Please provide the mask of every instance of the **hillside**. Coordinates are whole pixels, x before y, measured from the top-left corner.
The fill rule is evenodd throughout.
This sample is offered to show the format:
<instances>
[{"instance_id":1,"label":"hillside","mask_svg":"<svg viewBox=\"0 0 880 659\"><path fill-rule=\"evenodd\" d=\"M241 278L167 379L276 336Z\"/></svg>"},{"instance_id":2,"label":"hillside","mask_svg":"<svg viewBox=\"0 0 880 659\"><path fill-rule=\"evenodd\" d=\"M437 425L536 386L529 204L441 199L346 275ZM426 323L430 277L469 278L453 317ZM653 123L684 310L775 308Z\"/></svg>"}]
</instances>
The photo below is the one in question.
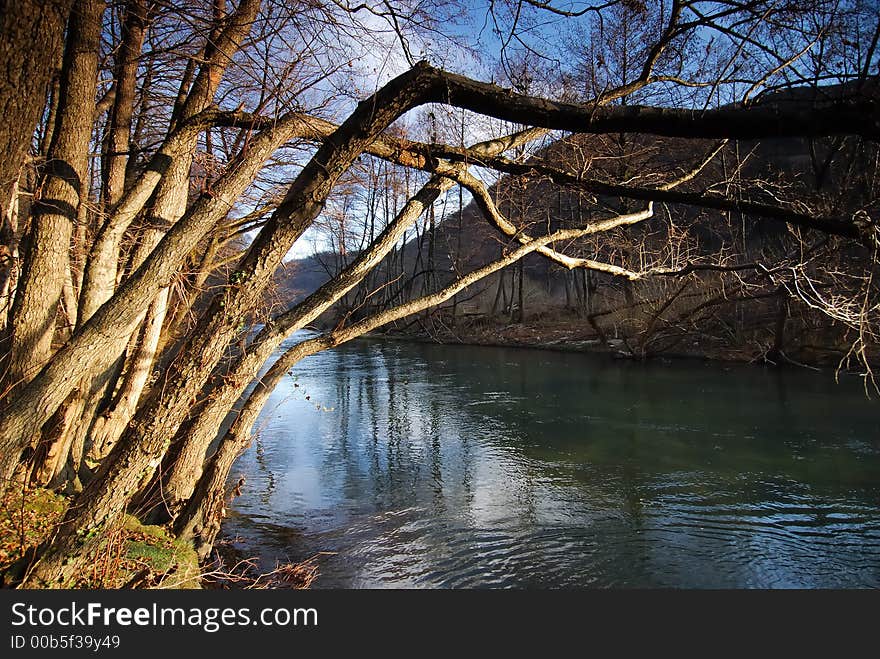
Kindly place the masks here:
<instances>
[{"instance_id":1,"label":"hillside","mask_svg":"<svg viewBox=\"0 0 880 659\"><path fill-rule=\"evenodd\" d=\"M637 357L675 353L741 359L837 364L852 342L853 328L798 295L798 276L822 283L839 263L863 264L866 254L853 248L838 252L833 242L824 246L821 258L801 263L803 255L819 238L783 223L754 215L674 204L658 204L653 218L637 227L616 230L560 247L568 255L596 260L638 273L654 268L681 269L699 265L708 269L678 277L654 276L629 280L600 271L570 270L533 253L514 267L490 277L432 313L398 323L387 331L438 340L523 345L594 346ZM822 140L782 139L731 142L693 179L676 190L842 216L875 205L876 144L834 138ZM501 255L515 243L489 224L474 201L440 219L432 232L427 227L386 258L381 267L322 320L335 325L342 315L355 320L377 309L425 294ZM561 138L540 150L527 162L554 167L598 181L629 180L642 187L655 187L686 171L714 147L710 141L636 136L625 139L580 135ZM543 178L504 175L490 191L500 211L521 230L534 235L640 207L641 202L564 189ZM278 283L283 298L294 302L317 287L344 261L330 253L290 263ZM851 88L833 87L789 93L782 100L800 104L820 93L830 98L849 92ZM786 266L797 276L768 276L771 268ZM857 92L876 94L876 83ZM876 346L866 353L876 359Z\"/></svg>"}]
</instances>

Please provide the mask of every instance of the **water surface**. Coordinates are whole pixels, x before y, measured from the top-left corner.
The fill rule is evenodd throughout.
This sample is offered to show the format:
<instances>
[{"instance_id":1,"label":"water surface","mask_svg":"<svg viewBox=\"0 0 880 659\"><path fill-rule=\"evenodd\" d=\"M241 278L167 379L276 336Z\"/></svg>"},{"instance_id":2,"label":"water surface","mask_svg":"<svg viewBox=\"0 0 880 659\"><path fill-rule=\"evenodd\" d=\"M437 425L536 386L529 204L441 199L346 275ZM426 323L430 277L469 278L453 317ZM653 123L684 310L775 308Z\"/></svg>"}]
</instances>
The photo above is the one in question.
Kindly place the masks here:
<instances>
[{"instance_id":1,"label":"water surface","mask_svg":"<svg viewBox=\"0 0 880 659\"><path fill-rule=\"evenodd\" d=\"M265 567L326 552L315 588L448 587L580 588L591 587L754 588L859 588L880 586L880 402L867 400L859 379L801 370L778 372L755 367L686 361L634 364L592 355L544 351L362 340L304 360L274 393L257 425L260 435L234 468L232 478L247 477L243 495L234 501L223 532L244 555L259 556Z\"/></svg>"}]
</instances>

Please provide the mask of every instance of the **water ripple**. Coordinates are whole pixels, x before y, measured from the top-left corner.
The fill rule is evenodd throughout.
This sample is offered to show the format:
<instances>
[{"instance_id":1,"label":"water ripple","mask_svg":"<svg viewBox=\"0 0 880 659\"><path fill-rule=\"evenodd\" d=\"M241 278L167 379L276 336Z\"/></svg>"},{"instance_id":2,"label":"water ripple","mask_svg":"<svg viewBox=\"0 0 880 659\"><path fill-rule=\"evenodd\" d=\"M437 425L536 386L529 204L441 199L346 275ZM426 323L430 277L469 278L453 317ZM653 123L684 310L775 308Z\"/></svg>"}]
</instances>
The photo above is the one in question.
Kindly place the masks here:
<instances>
[{"instance_id":1,"label":"water ripple","mask_svg":"<svg viewBox=\"0 0 880 659\"><path fill-rule=\"evenodd\" d=\"M857 387L846 388L816 374L767 376L759 369L728 368L720 374L704 366L669 364L662 368L601 362L584 355L373 342L356 343L308 359L298 366L287 389L275 391L260 423L262 440L241 457L233 477L247 476L243 495L235 500L223 531L243 554L260 556L267 565L327 552L316 587L603 588L880 588L880 453L878 416ZM833 398L838 416L815 402Z\"/></svg>"}]
</instances>

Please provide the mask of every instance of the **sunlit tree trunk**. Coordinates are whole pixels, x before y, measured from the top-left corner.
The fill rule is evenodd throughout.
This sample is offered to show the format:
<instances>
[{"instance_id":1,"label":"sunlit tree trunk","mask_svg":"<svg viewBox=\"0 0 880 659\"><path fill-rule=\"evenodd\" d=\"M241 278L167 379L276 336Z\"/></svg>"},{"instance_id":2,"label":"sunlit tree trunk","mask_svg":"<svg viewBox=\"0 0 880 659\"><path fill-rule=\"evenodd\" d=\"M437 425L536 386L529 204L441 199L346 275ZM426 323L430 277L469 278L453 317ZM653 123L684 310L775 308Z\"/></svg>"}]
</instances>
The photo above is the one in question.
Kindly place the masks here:
<instances>
[{"instance_id":1,"label":"sunlit tree trunk","mask_svg":"<svg viewBox=\"0 0 880 659\"><path fill-rule=\"evenodd\" d=\"M112 407L95 420L95 414L102 399L106 399L116 386L114 379L101 379L82 385L91 392L81 420L83 430L96 424L88 445L82 447L100 458L115 443L134 413L149 376L157 352L168 307L169 290L163 287L152 301L144 320L145 326L133 343L122 368L108 371L124 373L124 377ZM192 130L177 148L180 155L173 159L156 189L145 219L130 266L130 272L135 272L155 249L167 231L185 212L189 194L190 172L199 134ZM176 123L185 122L205 109L213 99L230 59L248 32L259 7L258 0L246 0L224 30L220 30L222 16L216 16L214 32L205 53L206 60L189 90L187 81L181 82L180 105ZM94 256L104 261L90 265L98 280L90 282L90 289L83 297L87 315L110 294L117 275L115 266L121 231L109 233L112 241ZM121 54L120 74L131 76L136 72L136 55L143 40L144 6L129 6L128 29L124 35L130 42ZM121 79L125 86L122 94L129 101L126 107L119 107L111 125L110 142L117 149L129 140L133 95L128 93L132 80ZM120 197L125 178L126 159L113 158L108 169L106 197L110 203ZM76 462L82 457L74 456Z\"/></svg>"},{"instance_id":2,"label":"sunlit tree trunk","mask_svg":"<svg viewBox=\"0 0 880 659\"><path fill-rule=\"evenodd\" d=\"M129 0L126 5L121 34L121 42L118 48L114 69L115 91L114 101L109 114L104 152L102 161L103 169L103 180L102 201L105 209L113 209L122 198L125 186L133 117L135 107L138 60L142 49L147 22L146 0Z\"/></svg>"},{"instance_id":3,"label":"sunlit tree trunk","mask_svg":"<svg viewBox=\"0 0 880 659\"><path fill-rule=\"evenodd\" d=\"M58 112L38 200L32 212L29 231L24 240L22 254L23 266L9 320L9 357L6 378L8 386L15 387L28 382L50 357L57 313L69 264L70 240L81 202L80 194L89 172L88 155L95 101L100 33L104 1L87 0L78 4L70 19L62 69Z\"/></svg>"},{"instance_id":4,"label":"sunlit tree trunk","mask_svg":"<svg viewBox=\"0 0 880 659\"><path fill-rule=\"evenodd\" d=\"M29 231L24 240L23 267L9 321L9 346L11 353L7 375L9 386L14 387L28 382L50 357L59 307L66 285L72 288L69 257L73 230L85 200L80 196L88 189L89 165L88 156L95 102L101 23L104 6L103 0L91 0L78 4L70 19L61 73L56 123L49 148L38 201L33 208ZM54 415L56 422L47 424L32 440L35 448L35 479L38 484L48 484L66 458L69 431L79 408L75 399ZM73 306L72 291L68 291L68 304Z\"/></svg>"},{"instance_id":5,"label":"sunlit tree trunk","mask_svg":"<svg viewBox=\"0 0 880 659\"><path fill-rule=\"evenodd\" d=\"M10 279L14 262L19 224L13 215L16 207L17 185L40 115L43 110L49 85L62 51L64 32L72 0L4 0L0 5L0 102L0 116L4 117L0 130L0 303L9 301L12 287ZM0 357L0 369L9 355L5 347Z\"/></svg>"}]
</instances>

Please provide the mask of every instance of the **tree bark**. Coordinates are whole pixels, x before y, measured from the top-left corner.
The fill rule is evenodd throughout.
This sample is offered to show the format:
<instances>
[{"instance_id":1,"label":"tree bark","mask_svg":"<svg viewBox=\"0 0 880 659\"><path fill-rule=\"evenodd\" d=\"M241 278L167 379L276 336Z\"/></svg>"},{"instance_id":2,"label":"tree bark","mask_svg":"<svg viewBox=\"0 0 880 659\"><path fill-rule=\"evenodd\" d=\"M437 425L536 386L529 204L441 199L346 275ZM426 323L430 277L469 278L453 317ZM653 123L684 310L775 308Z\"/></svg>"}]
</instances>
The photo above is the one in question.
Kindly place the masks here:
<instances>
[{"instance_id":1,"label":"tree bark","mask_svg":"<svg viewBox=\"0 0 880 659\"><path fill-rule=\"evenodd\" d=\"M95 421L91 431L91 458L97 460L104 458L116 442L135 413L137 405L150 377L160 338L167 308L169 289L164 288L157 296L150 305L137 340L134 344L131 357L128 361L119 390L114 396L110 409L100 415Z\"/></svg>"},{"instance_id":2,"label":"tree bark","mask_svg":"<svg viewBox=\"0 0 880 659\"><path fill-rule=\"evenodd\" d=\"M0 209L0 337L4 336L10 308L15 295L17 283L18 245L18 223L19 211L18 186L17 181L11 185L8 207ZM0 351L0 368L6 362L5 357Z\"/></svg>"},{"instance_id":3,"label":"tree bark","mask_svg":"<svg viewBox=\"0 0 880 659\"><path fill-rule=\"evenodd\" d=\"M107 122L108 126L103 162L104 169L103 202L105 209L111 209L119 203L124 193L134 107L136 99L136 90L138 59L141 53L147 21L147 13L146 0L128 0L122 27L121 40L114 68L114 76L116 91Z\"/></svg>"},{"instance_id":4,"label":"tree bark","mask_svg":"<svg viewBox=\"0 0 880 659\"><path fill-rule=\"evenodd\" d=\"M101 442L102 447L112 446L133 415L152 368L153 361L156 355L168 306L169 290L163 287L151 303L144 321L145 325L129 359L125 376L116 400L119 404L110 412L111 423L102 424L101 432L91 439ZM173 160L156 189L132 259L131 271L136 271L156 247L169 228L174 225L185 212L189 194L190 172L198 138L198 132L191 132L181 146L181 156ZM179 121L185 121L205 110L214 97L220 82L231 60L230 53L236 52L243 38L248 34L260 4L259 0L244 0L228 25L224 26L222 12L216 17L205 53L206 59L180 111ZM143 35L145 6L130 7L134 14L131 20L134 33L130 51L139 53ZM131 120L131 102L133 98L133 81L125 81L132 86L128 107L123 111L123 122L115 139L128 143ZM115 185L124 184L125 160L108 173L115 175ZM96 395L103 397L105 392L99 390ZM115 383L108 382L111 392ZM90 419L83 419L83 423L92 423ZM127 66L137 66L136 61Z\"/></svg>"},{"instance_id":5,"label":"tree bark","mask_svg":"<svg viewBox=\"0 0 880 659\"><path fill-rule=\"evenodd\" d=\"M83 377L93 377L109 368L126 347L130 335L140 323L141 315L160 290L168 285L188 253L228 210L230 206L253 179L267 158L301 126L301 118L297 115L280 119L277 125L252 138L247 151L231 162L226 173L214 185L213 194L201 196L163 239L147 260L119 289L113 297L103 304L55 355L37 377L10 397L5 414L0 419L0 485L11 475L20 454L32 435L54 412Z\"/></svg>"},{"instance_id":6,"label":"tree bark","mask_svg":"<svg viewBox=\"0 0 880 659\"><path fill-rule=\"evenodd\" d=\"M0 116L4 117L0 131L0 250L6 247L0 267L0 288L4 287L11 261L15 233L9 223L8 213L12 206L20 171L25 161L34 132L45 104L47 88L61 55L65 27L73 0L1 0L0 5Z\"/></svg>"},{"instance_id":7,"label":"tree bark","mask_svg":"<svg viewBox=\"0 0 880 659\"><path fill-rule=\"evenodd\" d=\"M62 69L58 114L41 187L41 196L34 208L22 258L23 265L9 321L9 357L6 381L11 388L27 383L49 359L59 304L68 268L72 229L77 218L83 182L88 179L89 163L88 156L94 110L103 0L82 0L71 15Z\"/></svg>"},{"instance_id":8,"label":"tree bark","mask_svg":"<svg viewBox=\"0 0 880 659\"><path fill-rule=\"evenodd\" d=\"M189 190L189 174L199 132L182 133L187 139L181 140L179 157L173 159L156 188L145 226L141 233L132 263L132 270L136 270L157 245L168 228L174 224L185 211ZM183 109L181 120L190 119L205 108L214 95L230 59L227 53L234 52L249 29L259 4L254 0L242 2L242 10L225 30L215 35L219 47L230 49L214 51L202 68L194 86L195 99L190 97ZM95 422L94 415L100 402L117 383L106 375L120 369L110 368L102 371L94 378L86 375L79 387L80 392L88 392L90 398L81 404L70 400L84 413L76 425L56 426L63 434L50 440L55 446L72 447L71 435L76 433L82 438L81 447L86 450L85 435ZM150 327L143 335L143 341L136 344L130 363L141 372L149 373L167 307L168 291L162 289L150 306ZM115 99L129 102L128 107L115 106L120 113L118 125L111 124L111 139L128 144L130 130L134 80L123 80L127 88L121 89ZM118 428L127 424L147 378L139 375L125 380L124 405L117 410L117 422L108 429ZM143 35L144 16L133 15L130 20L136 43L127 44L128 55L123 51L122 65L135 70L128 72L130 78L136 71L137 61L124 62L139 53ZM117 197L122 191L126 161L111 158L110 163ZM104 262L96 271L115 278L115 268ZM115 265L118 245L100 253ZM97 300L84 295L85 312L90 315ZM105 295L111 291L111 282L103 281ZM112 443L117 437L101 437L102 442ZM50 449L49 455L54 461L57 452ZM77 464L82 456L73 455L73 460ZM71 416L65 412L62 417L67 419Z\"/></svg>"}]
</instances>

